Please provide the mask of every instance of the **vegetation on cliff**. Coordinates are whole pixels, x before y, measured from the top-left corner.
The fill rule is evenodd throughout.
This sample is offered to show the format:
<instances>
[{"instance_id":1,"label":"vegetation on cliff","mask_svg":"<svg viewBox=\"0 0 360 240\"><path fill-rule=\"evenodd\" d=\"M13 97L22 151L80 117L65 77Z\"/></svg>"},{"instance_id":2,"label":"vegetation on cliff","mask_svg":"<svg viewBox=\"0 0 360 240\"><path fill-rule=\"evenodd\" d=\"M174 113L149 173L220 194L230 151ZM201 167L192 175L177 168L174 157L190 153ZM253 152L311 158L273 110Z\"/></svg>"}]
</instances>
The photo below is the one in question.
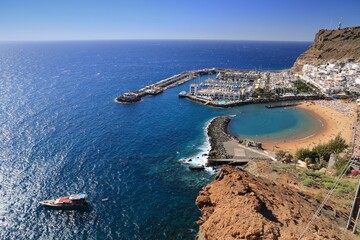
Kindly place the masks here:
<instances>
[{"instance_id":1,"label":"vegetation on cliff","mask_svg":"<svg viewBox=\"0 0 360 240\"><path fill-rule=\"evenodd\" d=\"M316 164L312 168L319 169L326 166L321 166L325 163L329 161L330 157L331 154L335 154L337 155L345 150L348 146L343 138L339 135L338 135L333 139L331 140L327 143L322 144L320 143L315 146L311 149L306 148L302 148L298 149L295 155L295 158L299 160L305 161L308 165L312 164ZM338 165L340 166L336 166L338 169L342 168L342 165Z\"/></svg>"}]
</instances>

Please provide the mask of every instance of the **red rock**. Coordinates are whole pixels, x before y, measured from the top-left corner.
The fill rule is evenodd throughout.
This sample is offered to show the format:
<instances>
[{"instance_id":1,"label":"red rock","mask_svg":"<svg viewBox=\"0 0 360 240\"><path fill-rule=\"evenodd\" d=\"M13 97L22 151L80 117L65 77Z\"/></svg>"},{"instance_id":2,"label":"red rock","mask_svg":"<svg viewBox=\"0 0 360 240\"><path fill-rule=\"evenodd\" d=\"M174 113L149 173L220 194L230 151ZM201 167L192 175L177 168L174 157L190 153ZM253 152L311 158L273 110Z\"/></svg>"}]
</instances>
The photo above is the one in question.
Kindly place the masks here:
<instances>
[{"instance_id":1,"label":"red rock","mask_svg":"<svg viewBox=\"0 0 360 240\"><path fill-rule=\"evenodd\" d=\"M209 184L201 190L196 202L204 219L200 223L200 233L198 238L211 240L216 239L222 240L231 239L297 239L318 207L318 203L305 194L300 194L293 188L286 186L278 185L271 181L263 178L257 177L243 170L229 166L224 166L217 176L215 181ZM311 225L304 239L348 239L340 235L343 233L338 227L335 222L327 217L320 215L322 219Z\"/></svg>"}]
</instances>

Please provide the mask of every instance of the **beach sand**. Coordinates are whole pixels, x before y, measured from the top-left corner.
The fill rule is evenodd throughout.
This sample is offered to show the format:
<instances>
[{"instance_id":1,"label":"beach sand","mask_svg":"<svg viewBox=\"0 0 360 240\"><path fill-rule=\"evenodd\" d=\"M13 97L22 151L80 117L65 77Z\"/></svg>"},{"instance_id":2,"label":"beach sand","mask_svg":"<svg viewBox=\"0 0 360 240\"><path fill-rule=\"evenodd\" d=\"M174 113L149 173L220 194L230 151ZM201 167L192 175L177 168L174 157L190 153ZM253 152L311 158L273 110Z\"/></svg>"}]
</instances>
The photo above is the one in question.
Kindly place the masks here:
<instances>
[{"instance_id":1,"label":"beach sand","mask_svg":"<svg viewBox=\"0 0 360 240\"><path fill-rule=\"evenodd\" d=\"M353 126L356 119L355 109L356 111L356 104L336 101L337 102L315 101L311 102L304 102L296 107L309 111L313 114L323 123L323 127L317 132L307 138L282 141L283 142L275 141L264 142L263 147L269 151L277 151L282 150L287 151L294 155L298 148L311 148L320 143L325 143L334 138L339 134L345 139L348 144L351 144L353 135Z\"/></svg>"}]
</instances>

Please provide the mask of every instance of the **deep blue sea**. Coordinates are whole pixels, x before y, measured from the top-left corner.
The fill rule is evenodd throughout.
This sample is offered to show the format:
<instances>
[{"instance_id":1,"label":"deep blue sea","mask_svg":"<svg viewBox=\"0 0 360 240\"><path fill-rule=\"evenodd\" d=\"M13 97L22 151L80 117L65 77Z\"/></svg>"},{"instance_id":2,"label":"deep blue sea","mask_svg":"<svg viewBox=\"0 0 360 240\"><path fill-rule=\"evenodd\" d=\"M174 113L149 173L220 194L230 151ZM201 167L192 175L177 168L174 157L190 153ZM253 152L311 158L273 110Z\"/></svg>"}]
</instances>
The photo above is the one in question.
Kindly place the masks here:
<instances>
[{"instance_id":1,"label":"deep blue sea","mask_svg":"<svg viewBox=\"0 0 360 240\"><path fill-rule=\"evenodd\" d=\"M266 110L262 104L226 109L213 108L176 97L181 90L187 90L190 83L171 89L155 97L147 97L141 102L132 105L115 103L114 98L126 91L135 89L186 70L215 67L249 69L282 69L291 67L295 60L311 43L305 42L212 41L80 41L76 42L1 42L0 48L0 239L194 239L197 229L196 220L201 216L194 203L199 190L215 177L209 172L190 172L181 159L194 158L207 148L205 132L206 124L215 116L236 115L229 129L235 134L265 138L288 132L293 133L309 127L314 119L306 113L292 108ZM88 211L50 211L39 206L38 201L86 191L92 204ZM102 202L101 198L109 198L109 202Z\"/></svg>"}]
</instances>

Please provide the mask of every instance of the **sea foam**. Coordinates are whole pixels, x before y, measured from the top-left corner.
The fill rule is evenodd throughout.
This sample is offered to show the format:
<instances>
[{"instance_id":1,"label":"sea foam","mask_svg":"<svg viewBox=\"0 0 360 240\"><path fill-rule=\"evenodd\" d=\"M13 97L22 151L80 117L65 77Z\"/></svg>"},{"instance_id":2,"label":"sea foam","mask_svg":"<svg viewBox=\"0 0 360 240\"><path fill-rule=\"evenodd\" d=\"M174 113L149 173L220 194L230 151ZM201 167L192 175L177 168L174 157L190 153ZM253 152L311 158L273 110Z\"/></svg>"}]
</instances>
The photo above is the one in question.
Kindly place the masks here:
<instances>
[{"instance_id":1,"label":"sea foam","mask_svg":"<svg viewBox=\"0 0 360 240\"><path fill-rule=\"evenodd\" d=\"M198 147L198 153L189 157L180 159L179 161L191 166L197 166L206 165L208 157L208 154L211 148L210 141L209 137L207 133L208 128L211 122L214 118L213 118L206 122L206 123L203 129L203 133L205 137L205 141L202 145ZM206 171L210 173L215 173L215 170L211 167L205 167L205 171ZM188 160L192 159L191 160L191 161Z\"/></svg>"}]
</instances>

